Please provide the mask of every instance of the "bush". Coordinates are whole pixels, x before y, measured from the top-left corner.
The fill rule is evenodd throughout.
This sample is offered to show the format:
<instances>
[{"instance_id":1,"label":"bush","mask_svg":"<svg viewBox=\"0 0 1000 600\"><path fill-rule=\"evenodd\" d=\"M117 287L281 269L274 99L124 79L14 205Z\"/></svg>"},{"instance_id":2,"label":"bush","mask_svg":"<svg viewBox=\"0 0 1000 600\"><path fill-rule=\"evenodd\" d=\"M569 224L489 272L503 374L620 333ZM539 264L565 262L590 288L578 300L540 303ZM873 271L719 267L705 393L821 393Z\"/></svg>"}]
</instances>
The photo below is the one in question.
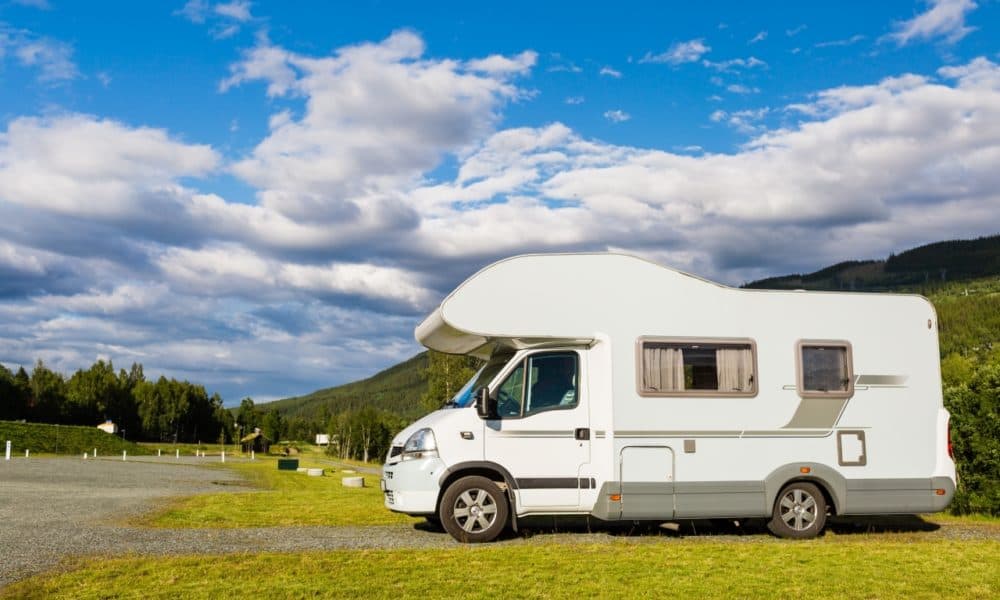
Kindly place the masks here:
<instances>
[{"instance_id":1,"label":"bush","mask_svg":"<svg viewBox=\"0 0 1000 600\"><path fill-rule=\"evenodd\" d=\"M958 490L950 508L955 514L982 513L1000 516L1000 362L994 359L979 366L968 381L948 386L944 390L946 408L951 412L951 432L954 454L959 476Z\"/></svg>"}]
</instances>

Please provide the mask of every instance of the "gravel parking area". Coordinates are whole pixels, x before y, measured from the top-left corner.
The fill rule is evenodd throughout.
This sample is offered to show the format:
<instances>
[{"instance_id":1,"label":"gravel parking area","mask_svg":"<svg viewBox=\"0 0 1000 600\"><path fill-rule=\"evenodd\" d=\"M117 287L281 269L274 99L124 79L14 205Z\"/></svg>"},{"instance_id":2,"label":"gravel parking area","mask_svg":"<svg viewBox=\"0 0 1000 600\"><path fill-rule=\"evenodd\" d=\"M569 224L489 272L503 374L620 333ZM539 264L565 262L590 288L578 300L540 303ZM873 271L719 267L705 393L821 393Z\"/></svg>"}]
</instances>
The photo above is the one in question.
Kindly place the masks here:
<instances>
[{"instance_id":1,"label":"gravel parking area","mask_svg":"<svg viewBox=\"0 0 1000 600\"><path fill-rule=\"evenodd\" d=\"M40 458L0 461L0 587L51 568L66 556L102 556L126 554L215 554L241 552L350 549L456 547L456 543L446 534L425 526L252 528L246 529L147 529L122 525L129 517L155 509L157 505L175 497L207 492L244 492L248 490L236 472L199 466L199 460L144 457L126 462L113 459ZM521 534L507 534L500 544L566 543L605 543L616 540L631 543L721 541L736 543L787 543L769 536L758 521L737 527L731 522L683 522L675 529L628 525L609 528L579 520L539 519L522 525ZM915 539L1000 539L1000 527L988 525L946 524L939 526L916 517L834 520L828 528L836 534L879 534L911 536Z\"/></svg>"}]
</instances>

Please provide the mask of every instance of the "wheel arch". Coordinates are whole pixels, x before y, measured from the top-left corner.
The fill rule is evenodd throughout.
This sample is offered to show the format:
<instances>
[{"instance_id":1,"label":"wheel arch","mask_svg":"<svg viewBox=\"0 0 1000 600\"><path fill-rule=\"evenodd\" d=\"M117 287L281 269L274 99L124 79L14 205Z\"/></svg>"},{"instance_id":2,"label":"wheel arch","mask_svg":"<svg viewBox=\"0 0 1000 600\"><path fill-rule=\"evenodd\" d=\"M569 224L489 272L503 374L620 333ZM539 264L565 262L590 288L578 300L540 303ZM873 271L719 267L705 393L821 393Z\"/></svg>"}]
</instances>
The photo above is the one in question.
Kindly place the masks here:
<instances>
[{"instance_id":1,"label":"wheel arch","mask_svg":"<svg viewBox=\"0 0 1000 600\"><path fill-rule=\"evenodd\" d=\"M514 491L517 487L516 481L510 473L501 465L487 461L468 461L453 465L445 469L439 477L439 488L435 508L435 514L440 514L440 507L441 499L449 486L455 481L463 477L476 475L486 477L498 483L503 483L510 508L510 520L516 531L516 503Z\"/></svg>"},{"instance_id":2,"label":"wheel arch","mask_svg":"<svg viewBox=\"0 0 1000 600\"><path fill-rule=\"evenodd\" d=\"M786 464L774 470L764 479L765 499L765 505L768 511L773 509L777 496L786 485L796 482L807 482L815 484L824 495L826 501L833 514L841 514L846 496L846 480L840 473L823 464L803 462Z\"/></svg>"}]
</instances>

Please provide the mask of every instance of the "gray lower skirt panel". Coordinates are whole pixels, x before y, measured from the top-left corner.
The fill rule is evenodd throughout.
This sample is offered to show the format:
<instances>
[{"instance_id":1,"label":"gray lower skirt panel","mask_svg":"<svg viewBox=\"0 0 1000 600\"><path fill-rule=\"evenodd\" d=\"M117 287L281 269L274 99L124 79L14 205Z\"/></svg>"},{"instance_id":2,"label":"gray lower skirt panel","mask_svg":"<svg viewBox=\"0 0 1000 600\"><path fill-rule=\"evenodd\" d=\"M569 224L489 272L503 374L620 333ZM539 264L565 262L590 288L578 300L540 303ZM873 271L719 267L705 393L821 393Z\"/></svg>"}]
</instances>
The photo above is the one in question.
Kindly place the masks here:
<instances>
[{"instance_id":1,"label":"gray lower skirt panel","mask_svg":"<svg viewBox=\"0 0 1000 600\"><path fill-rule=\"evenodd\" d=\"M663 483L621 482L604 482L591 515L604 520L667 520L671 519L768 517L772 511L767 498L775 497L786 481L774 482L775 489L769 490L765 482L667 482ZM946 477L908 479L869 479L847 480L839 511L841 515L890 514L907 514L943 511L952 499L955 489L954 483ZM619 495L619 500L612 500L613 495Z\"/></svg>"},{"instance_id":2,"label":"gray lower skirt panel","mask_svg":"<svg viewBox=\"0 0 1000 600\"><path fill-rule=\"evenodd\" d=\"M877 479L847 480L846 500L842 515L887 514L891 513L904 514L938 512L945 509L954 495L955 487L951 479L945 477L898 479ZM938 494L936 490L943 490L944 494Z\"/></svg>"}]
</instances>

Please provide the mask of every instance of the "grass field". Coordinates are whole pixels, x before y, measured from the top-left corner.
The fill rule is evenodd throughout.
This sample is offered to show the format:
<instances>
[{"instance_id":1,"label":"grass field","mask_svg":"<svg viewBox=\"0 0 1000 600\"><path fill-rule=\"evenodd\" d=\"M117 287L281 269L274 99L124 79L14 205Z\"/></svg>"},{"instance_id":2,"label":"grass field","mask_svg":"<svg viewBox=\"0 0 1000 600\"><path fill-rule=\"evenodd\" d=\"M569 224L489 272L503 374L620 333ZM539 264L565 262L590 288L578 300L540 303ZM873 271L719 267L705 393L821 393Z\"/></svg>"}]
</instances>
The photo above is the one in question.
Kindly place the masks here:
<instances>
[{"instance_id":1,"label":"grass field","mask_svg":"<svg viewBox=\"0 0 1000 600\"><path fill-rule=\"evenodd\" d=\"M214 468L224 468L236 470L261 491L229 492L201 495L180 500L163 510L142 518L137 524L156 527L255 527L306 525L344 526L349 525L383 525L411 523L416 520L384 509L382 495L379 489L379 476L365 475L365 489L347 488L341 484L342 473L337 472L321 477L309 477L301 473L277 470L275 458L265 457L252 462L214 465ZM324 465L303 460L300 465L320 467Z\"/></svg>"},{"instance_id":2,"label":"grass field","mask_svg":"<svg viewBox=\"0 0 1000 600\"><path fill-rule=\"evenodd\" d=\"M715 597L984 598L1000 595L1000 542L886 541L875 535L847 541L837 537L799 543L766 539L760 543L725 543L695 540L681 543L637 543L626 540L599 544L484 546L436 550L337 551L288 554L250 554L208 558L197 556L164 558L80 559L66 566L70 570L17 583L2 593L5 598L238 598L251 592L258 597L461 598Z\"/></svg>"},{"instance_id":3,"label":"grass field","mask_svg":"<svg viewBox=\"0 0 1000 600\"><path fill-rule=\"evenodd\" d=\"M12 442L14 456L23 456L25 449L30 450L32 455L47 454L81 454L85 452L92 452L95 447L101 455L120 455L124 449L131 455L149 454L148 449L93 427L0 421L0 446L8 440Z\"/></svg>"}]
</instances>

